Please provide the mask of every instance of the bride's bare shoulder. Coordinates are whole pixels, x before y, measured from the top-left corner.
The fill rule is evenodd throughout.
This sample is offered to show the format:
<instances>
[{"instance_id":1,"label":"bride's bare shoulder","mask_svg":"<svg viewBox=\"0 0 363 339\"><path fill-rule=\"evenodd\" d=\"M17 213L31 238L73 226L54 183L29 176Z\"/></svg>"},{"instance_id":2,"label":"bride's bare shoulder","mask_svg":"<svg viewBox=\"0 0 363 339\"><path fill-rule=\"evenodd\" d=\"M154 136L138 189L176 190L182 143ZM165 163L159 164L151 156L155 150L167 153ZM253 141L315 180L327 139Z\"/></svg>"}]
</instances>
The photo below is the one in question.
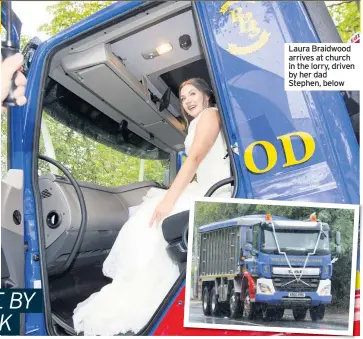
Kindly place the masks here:
<instances>
[{"instance_id":1,"label":"bride's bare shoulder","mask_svg":"<svg viewBox=\"0 0 363 339\"><path fill-rule=\"evenodd\" d=\"M220 125L220 118L219 114L218 109L217 109L213 107L210 107L206 109L205 110L198 119L197 128L204 128L200 126L210 127L212 124L219 125Z\"/></svg>"},{"instance_id":2,"label":"bride's bare shoulder","mask_svg":"<svg viewBox=\"0 0 363 339\"><path fill-rule=\"evenodd\" d=\"M218 108L214 107L210 107L206 109L203 115L204 115L204 119L216 119L219 120L219 113ZM205 114L206 113L208 114ZM207 115L207 118L206 117Z\"/></svg>"},{"instance_id":3,"label":"bride's bare shoulder","mask_svg":"<svg viewBox=\"0 0 363 339\"><path fill-rule=\"evenodd\" d=\"M212 114L213 115L218 114L218 108L214 107L209 107L207 108L202 112L201 116L210 115L211 112Z\"/></svg>"},{"instance_id":4,"label":"bride's bare shoulder","mask_svg":"<svg viewBox=\"0 0 363 339\"><path fill-rule=\"evenodd\" d=\"M217 111L218 113L218 108L213 106L211 107L209 107L205 110L208 111Z\"/></svg>"}]
</instances>

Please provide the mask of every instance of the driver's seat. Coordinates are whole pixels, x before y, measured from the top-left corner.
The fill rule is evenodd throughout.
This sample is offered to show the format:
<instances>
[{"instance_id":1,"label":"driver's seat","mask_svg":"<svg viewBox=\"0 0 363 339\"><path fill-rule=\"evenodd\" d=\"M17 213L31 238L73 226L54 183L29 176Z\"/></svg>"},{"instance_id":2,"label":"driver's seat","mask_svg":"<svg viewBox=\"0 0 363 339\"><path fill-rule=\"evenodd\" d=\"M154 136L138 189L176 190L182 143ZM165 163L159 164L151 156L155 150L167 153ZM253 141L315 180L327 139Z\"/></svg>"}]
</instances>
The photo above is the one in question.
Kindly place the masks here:
<instances>
[{"instance_id":1,"label":"driver's seat","mask_svg":"<svg viewBox=\"0 0 363 339\"><path fill-rule=\"evenodd\" d=\"M180 271L184 270L186 266L187 258L187 252L188 246L187 242L189 221L189 210L188 210L172 215L167 218L163 221L162 228L164 238L168 242L167 251L170 257L173 261L179 265ZM218 182L211 187L205 195L205 197L209 197L219 188L225 185L230 184L234 185L234 177L232 176Z\"/></svg>"},{"instance_id":2,"label":"driver's seat","mask_svg":"<svg viewBox=\"0 0 363 339\"><path fill-rule=\"evenodd\" d=\"M184 242L188 239L183 239L184 232L187 232L189 220L189 210L187 210L176 214L172 215L167 218L163 221L162 226L163 235L168 244L166 249L170 257L174 262L178 264L180 271L183 271L186 266L187 258L187 244Z\"/></svg>"}]
</instances>

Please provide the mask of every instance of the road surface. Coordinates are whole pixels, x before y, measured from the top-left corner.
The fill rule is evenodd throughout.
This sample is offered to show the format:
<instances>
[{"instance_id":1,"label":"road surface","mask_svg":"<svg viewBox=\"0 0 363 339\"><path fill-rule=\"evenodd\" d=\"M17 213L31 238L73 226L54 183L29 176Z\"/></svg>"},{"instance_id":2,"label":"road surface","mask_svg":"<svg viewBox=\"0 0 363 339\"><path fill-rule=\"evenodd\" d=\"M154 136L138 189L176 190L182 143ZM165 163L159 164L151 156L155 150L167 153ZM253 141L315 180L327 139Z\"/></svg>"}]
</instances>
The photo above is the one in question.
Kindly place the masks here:
<instances>
[{"instance_id":1,"label":"road surface","mask_svg":"<svg viewBox=\"0 0 363 339\"><path fill-rule=\"evenodd\" d=\"M295 321L293 317L292 310L285 310L285 312L282 320L278 321L251 320L239 319L229 319L227 315L223 315L219 317L206 316L203 314L201 301L190 301L189 323L208 324L218 324L241 325L261 327L276 327L300 329L313 329L324 330L347 331L348 327L349 317L348 313L339 314L326 311L324 319L317 322L312 322L308 313L304 321Z\"/></svg>"}]
</instances>

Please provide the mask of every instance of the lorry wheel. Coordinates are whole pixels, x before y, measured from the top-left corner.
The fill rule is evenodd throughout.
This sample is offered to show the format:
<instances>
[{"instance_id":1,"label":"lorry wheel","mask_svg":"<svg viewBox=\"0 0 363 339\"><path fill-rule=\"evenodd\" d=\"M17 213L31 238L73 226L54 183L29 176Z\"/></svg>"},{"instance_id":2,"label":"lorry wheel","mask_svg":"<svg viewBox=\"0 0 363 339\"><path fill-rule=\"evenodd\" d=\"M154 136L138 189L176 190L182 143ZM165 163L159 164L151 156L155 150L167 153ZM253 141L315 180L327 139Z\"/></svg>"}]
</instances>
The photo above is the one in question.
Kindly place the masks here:
<instances>
[{"instance_id":1,"label":"lorry wheel","mask_svg":"<svg viewBox=\"0 0 363 339\"><path fill-rule=\"evenodd\" d=\"M229 304L230 318L232 319L236 319L241 317L242 315L242 307L240 299L240 293L235 293L235 291L233 288L230 295Z\"/></svg>"},{"instance_id":2,"label":"lorry wheel","mask_svg":"<svg viewBox=\"0 0 363 339\"><path fill-rule=\"evenodd\" d=\"M221 306L218 300L218 297L217 292L215 287L214 286L211 292L211 312L213 316L217 316L219 315Z\"/></svg>"},{"instance_id":3,"label":"lorry wheel","mask_svg":"<svg viewBox=\"0 0 363 339\"><path fill-rule=\"evenodd\" d=\"M309 310L310 312L310 317L312 321L316 321L321 320L324 318L325 312L325 305L320 305L315 307L314 307Z\"/></svg>"},{"instance_id":4,"label":"lorry wheel","mask_svg":"<svg viewBox=\"0 0 363 339\"><path fill-rule=\"evenodd\" d=\"M211 315L211 303L210 292L208 288L208 286L207 286L203 289L202 298L202 303L203 311L204 315L208 316Z\"/></svg>"},{"instance_id":5,"label":"lorry wheel","mask_svg":"<svg viewBox=\"0 0 363 339\"><path fill-rule=\"evenodd\" d=\"M304 320L306 318L307 310L306 308L299 308L297 309L293 309L293 315L295 320L298 321Z\"/></svg>"},{"instance_id":6,"label":"lorry wheel","mask_svg":"<svg viewBox=\"0 0 363 339\"><path fill-rule=\"evenodd\" d=\"M262 307L261 304L256 304L255 309L255 319L259 320L263 319Z\"/></svg>"},{"instance_id":7,"label":"lorry wheel","mask_svg":"<svg viewBox=\"0 0 363 339\"><path fill-rule=\"evenodd\" d=\"M277 320L281 320L283 318L285 309L281 308L278 308L276 311L276 316Z\"/></svg>"},{"instance_id":8,"label":"lorry wheel","mask_svg":"<svg viewBox=\"0 0 363 339\"><path fill-rule=\"evenodd\" d=\"M276 319L277 319L277 309L275 308L268 308L267 304L263 304L261 307L262 319L266 321L272 321Z\"/></svg>"},{"instance_id":9,"label":"lorry wheel","mask_svg":"<svg viewBox=\"0 0 363 339\"><path fill-rule=\"evenodd\" d=\"M245 319L252 320L255 316L256 306L250 299L250 294L248 289L245 293L245 298L243 304L243 314Z\"/></svg>"}]
</instances>

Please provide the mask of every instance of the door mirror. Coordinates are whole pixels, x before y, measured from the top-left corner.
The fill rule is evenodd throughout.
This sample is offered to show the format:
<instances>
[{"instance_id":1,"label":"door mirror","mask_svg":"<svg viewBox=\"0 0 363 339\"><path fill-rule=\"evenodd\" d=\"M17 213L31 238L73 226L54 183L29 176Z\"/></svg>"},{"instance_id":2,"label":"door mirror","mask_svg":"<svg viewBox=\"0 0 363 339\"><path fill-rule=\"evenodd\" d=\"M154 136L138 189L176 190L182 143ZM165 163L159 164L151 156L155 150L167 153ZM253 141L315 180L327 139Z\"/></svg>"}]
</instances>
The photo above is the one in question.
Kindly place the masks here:
<instances>
[{"instance_id":1,"label":"door mirror","mask_svg":"<svg viewBox=\"0 0 363 339\"><path fill-rule=\"evenodd\" d=\"M253 233L252 229L248 229L250 230L247 230L246 237L246 242L248 243L252 243L253 241Z\"/></svg>"},{"instance_id":2,"label":"door mirror","mask_svg":"<svg viewBox=\"0 0 363 339\"><path fill-rule=\"evenodd\" d=\"M341 243L341 234L338 230L338 232L336 232L335 238L335 242L336 246L339 246Z\"/></svg>"},{"instance_id":3,"label":"door mirror","mask_svg":"<svg viewBox=\"0 0 363 339\"><path fill-rule=\"evenodd\" d=\"M324 223L323 222L322 229L324 232L330 231L329 230L330 228L328 224Z\"/></svg>"},{"instance_id":4,"label":"door mirror","mask_svg":"<svg viewBox=\"0 0 363 339\"><path fill-rule=\"evenodd\" d=\"M35 51L42 42L38 37L34 37L28 42L24 48L23 47L22 54L24 55L23 72L25 76L27 76L30 68L31 62L32 62Z\"/></svg>"},{"instance_id":5,"label":"door mirror","mask_svg":"<svg viewBox=\"0 0 363 339\"><path fill-rule=\"evenodd\" d=\"M257 256L259 253L259 251L255 249L253 249L252 248L251 253L253 256Z\"/></svg>"},{"instance_id":6,"label":"door mirror","mask_svg":"<svg viewBox=\"0 0 363 339\"><path fill-rule=\"evenodd\" d=\"M340 255L341 253L341 247L342 246L338 245L336 247L336 255Z\"/></svg>"},{"instance_id":7,"label":"door mirror","mask_svg":"<svg viewBox=\"0 0 363 339\"><path fill-rule=\"evenodd\" d=\"M244 254L250 254L252 250L253 250L252 245L251 243L247 243L245 246L245 251L246 253Z\"/></svg>"}]
</instances>

